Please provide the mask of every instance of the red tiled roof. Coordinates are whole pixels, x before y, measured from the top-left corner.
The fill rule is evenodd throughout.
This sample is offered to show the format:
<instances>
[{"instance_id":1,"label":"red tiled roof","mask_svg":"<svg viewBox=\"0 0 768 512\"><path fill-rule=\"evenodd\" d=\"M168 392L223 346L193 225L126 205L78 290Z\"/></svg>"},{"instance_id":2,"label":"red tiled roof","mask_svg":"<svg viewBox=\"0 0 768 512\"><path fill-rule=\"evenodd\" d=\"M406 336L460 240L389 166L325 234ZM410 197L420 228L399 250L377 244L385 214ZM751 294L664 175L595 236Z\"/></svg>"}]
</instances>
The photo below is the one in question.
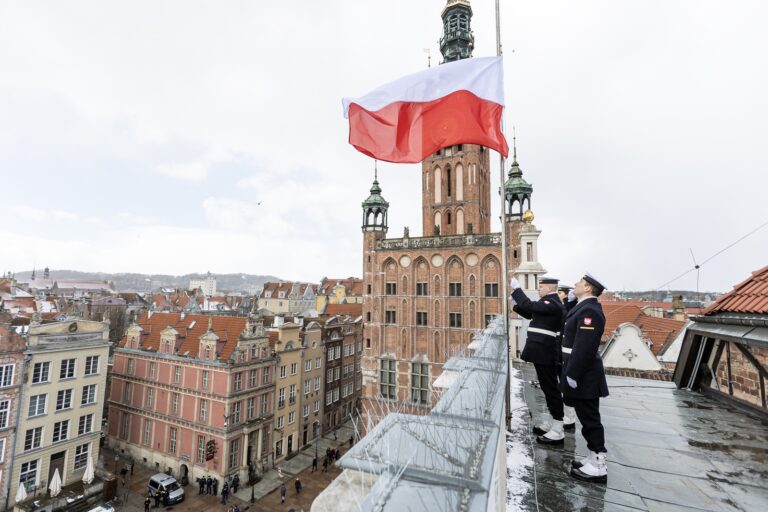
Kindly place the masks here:
<instances>
[{"instance_id":1,"label":"red tiled roof","mask_svg":"<svg viewBox=\"0 0 768 512\"><path fill-rule=\"evenodd\" d=\"M342 279L324 278L319 285L318 293L322 295L331 295L335 286L340 285L345 287L346 296L355 295L362 295L363 291L363 279L352 277Z\"/></svg>"},{"instance_id":2,"label":"red tiled roof","mask_svg":"<svg viewBox=\"0 0 768 512\"><path fill-rule=\"evenodd\" d=\"M654 355L659 355L665 347L674 340L685 326L685 322L672 319L658 318L646 315L642 315L634 322L653 343L652 348Z\"/></svg>"},{"instance_id":3,"label":"red tiled roof","mask_svg":"<svg viewBox=\"0 0 768 512\"><path fill-rule=\"evenodd\" d=\"M618 302L605 302L601 304L606 319L606 323L603 336L603 341L608 339L619 325L629 322L634 324L639 316L646 316L639 307L632 303Z\"/></svg>"},{"instance_id":4,"label":"red tiled roof","mask_svg":"<svg viewBox=\"0 0 768 512\"><path fill-rule=\"evenodd\" d=\"M142 347L147 350L157 351L160 344L160 333L169 326L173 327L179 334L178 353L182 355L187 351L192 355L197 355L199 340L208 330L209 318L212 323L212 330L220 339L220 344L218 351L222 360L228 359L237 342L240 333L245 329L247 318L235 316L187 315L183 316L179 313L155 312L150 316L146 312L136 321L142 327ZM125 346L126 336L120 342L121 347Z\"/></svg>"},{"instance_id":5,"label":"red tiled roof","mask_svg":"<svg viewBox=\"0 0 768 512\"><path fill-rule=\"evenodd\" d=\"M331 316L340 315L347 315L356 318L362 315L362 304L357 304L351 303L349 304L327 304L325 311L325 315Z\"/></svg>"},{"instance_id":6,"label":"red tiled roof","mask_svg":"<svg viewBox=\"0 0 768 512\"><path fill-rule=\"evenodd\" d=\"M763 314L768 314L768 265L763 268L753 272L751 276L739 284L735 286L733 290L722 296L712 304L704 311L704 315L710 315L723 312L738 313Z\"/></svg>"}]
</instances>

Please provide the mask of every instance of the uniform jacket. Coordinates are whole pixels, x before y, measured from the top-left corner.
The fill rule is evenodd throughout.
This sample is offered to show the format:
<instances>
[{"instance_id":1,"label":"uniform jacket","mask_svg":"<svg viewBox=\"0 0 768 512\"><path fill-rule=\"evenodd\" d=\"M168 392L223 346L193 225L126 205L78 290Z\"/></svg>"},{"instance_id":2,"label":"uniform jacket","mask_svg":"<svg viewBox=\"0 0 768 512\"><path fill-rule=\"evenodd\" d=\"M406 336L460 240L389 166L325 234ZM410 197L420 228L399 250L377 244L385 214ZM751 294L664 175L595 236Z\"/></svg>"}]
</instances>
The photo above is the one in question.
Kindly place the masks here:
<instances>
[{"instance_id":1,"label":"uniform jacket","mask_svg":"<svg viewBox=\"0 0 768 512\"><path fill-rule=\"evenodd\" d=\"M520 287L512 292L512 298L517 303L512 309L525 318L531 320L529 327L543 329L557 333L561 331L565 309L559 297L554 293L542 297L537 301L531 301ZM529 331L527 335L526 343L520 358L524 360L535 364L554 365L559 362L559 346L557 337Z\"/></svg>"},{"instance_id":2,"label":"uniform jacket","mask_svg":"<svg viewBox=\"0 0 768 512\"><path fill-rule=\"evenodd\" d=\"M595 299L580 300L569 312L566 317L562 346L563 365L560 386L564 396L584 399L588 399L608 396L608 389L603 364L599 351L600 341L604 331L605 319L600 303ZM568 385L566 376L576 381L578 387L574 389Z\"/></svg>"}]
</instances>

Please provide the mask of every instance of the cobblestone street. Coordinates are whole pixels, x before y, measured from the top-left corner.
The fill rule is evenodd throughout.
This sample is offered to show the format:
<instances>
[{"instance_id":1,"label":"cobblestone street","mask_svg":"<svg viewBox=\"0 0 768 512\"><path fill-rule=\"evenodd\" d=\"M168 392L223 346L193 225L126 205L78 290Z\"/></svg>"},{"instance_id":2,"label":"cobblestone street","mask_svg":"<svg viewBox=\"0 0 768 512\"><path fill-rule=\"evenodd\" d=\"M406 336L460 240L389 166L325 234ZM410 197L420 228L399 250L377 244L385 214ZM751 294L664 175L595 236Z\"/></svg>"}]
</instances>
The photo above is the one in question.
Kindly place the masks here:
<instances>
[{"instance_id":1,"label":"cobblestone street","mask_svg":"<svg viewBox=\"0 0 768 512\"><path fill-rule=\"evenodd\" d=\"M193 482L185 487L185 500L179 504L155 508L153 500L151 510L182 511L187 512L226 511L233 505L237 505L241 511L259 512L288 511L309 511L314 498L342 471L331 464L327 473L322 473L322 461L327 447L338 447L343 454L349 447L349 438L352 434L351 427L343 426L337 431L337 441L331 434L318 440L318 470L313 472L310 468L315 451L312 447L300 452L290 460L282 462L276 468L265 473L262 480L253 487L241 486L236 495L231 496L226 505L221 504L221 496L199 495L197 486ZM118 511L135 512L143 512L146 487L149 477L158 471L136 463L133 475L127 474L124 482L118 473L118 494L123 501L116 507ZM127 458L121 456L116 463L114 451L104 446L100 456L99 466L112 473L117 467L118 471L128 463ZM281 482L285 482L287 492L285 503L280 503L279 489ZM302 481L302 490L300 494L296 494L295 481L297 477ZM255 499L253 505L250 501L252 491Z\"/></svg>"}]
</instances>

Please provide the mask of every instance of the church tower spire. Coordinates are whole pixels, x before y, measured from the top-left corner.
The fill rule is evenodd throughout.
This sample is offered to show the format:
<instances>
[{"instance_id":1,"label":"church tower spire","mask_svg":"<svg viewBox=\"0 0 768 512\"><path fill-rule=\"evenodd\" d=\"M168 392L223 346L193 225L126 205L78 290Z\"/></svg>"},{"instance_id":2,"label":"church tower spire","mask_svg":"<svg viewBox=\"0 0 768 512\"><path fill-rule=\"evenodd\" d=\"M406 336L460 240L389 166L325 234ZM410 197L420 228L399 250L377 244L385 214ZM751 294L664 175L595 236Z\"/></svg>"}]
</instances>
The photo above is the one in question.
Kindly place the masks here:
<instances>
[{"instance_id":1,"label":"church tower spire","mask_svg":"<svg viewBox=\"0 0 768 512\"><path fill-rule=\"evenodd\" d=\"M448 0L441 16L443 20L444 28L443 36L440 40L440 50L443 56L444 62L449 62L472 57L472 52L474 45L474 37L470 26L472 14L472 11L469 0Z\"/></svg>"}]
</instances>

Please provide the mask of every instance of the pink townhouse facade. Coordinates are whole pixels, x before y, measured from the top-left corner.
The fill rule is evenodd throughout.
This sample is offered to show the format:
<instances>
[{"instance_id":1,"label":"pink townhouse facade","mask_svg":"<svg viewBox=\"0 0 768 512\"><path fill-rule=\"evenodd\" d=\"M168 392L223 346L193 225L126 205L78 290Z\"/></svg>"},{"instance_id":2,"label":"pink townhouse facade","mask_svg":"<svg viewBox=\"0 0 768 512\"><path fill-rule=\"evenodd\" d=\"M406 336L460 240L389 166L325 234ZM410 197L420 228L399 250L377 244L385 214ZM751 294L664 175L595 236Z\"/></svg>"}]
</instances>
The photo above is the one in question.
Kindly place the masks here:
<instances>
[{"instance_id":1,"label":"pink townhouse facade","mask_svg":"<svg viewBox=\"0 0 768 512\"><path fill-rule=\"evenodd\" d=\"M136 461L164 472L169 471L183 482L210 475L221 480L239 474L241 480L246 482L266 469L271 442L275 381L275 357L264 330L262 319L257 314L245 317L195 315L150 312L143 315L129 327L115 352L109 401L108 424L109 443L113 448L123 451Z\"/></svg>"}]
</instances>

